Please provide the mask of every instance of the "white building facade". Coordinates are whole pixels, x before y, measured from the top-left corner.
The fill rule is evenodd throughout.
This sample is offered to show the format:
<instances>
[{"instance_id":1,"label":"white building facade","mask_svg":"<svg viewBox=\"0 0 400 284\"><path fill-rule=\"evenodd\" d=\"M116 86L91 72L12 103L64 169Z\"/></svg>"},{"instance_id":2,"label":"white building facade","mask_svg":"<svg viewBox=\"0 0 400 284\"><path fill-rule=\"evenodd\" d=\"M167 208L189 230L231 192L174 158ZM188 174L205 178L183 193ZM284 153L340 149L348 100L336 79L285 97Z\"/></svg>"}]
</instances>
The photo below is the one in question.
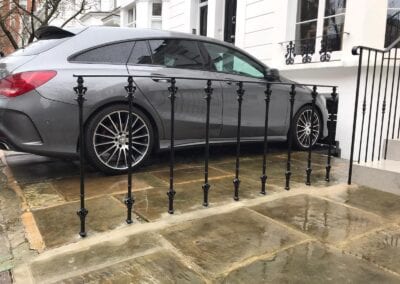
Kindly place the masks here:
<instances>
[{"instance_id":1,"label":"white building facade","mask_svg":"<svg viewBox=\"0 0 400 284\"><path fill-rule=\"evenodd\" d=\"M398 31L393 33L389 18L400 11L400 0L230 0L123 0L121 4L121 26L153 28L198 34L230 42L252 54L270 67L279 69L282 75L298 82L334 85L338 85L340 97L338 119L337 134L343 157L349 157L352 119L355 93L358 57L352 55L351 51L354 46L362 45L381 49L390 44L398 35ZM159 12L155 17L154 11L155 3Z\"/></svg>"}]
</instances>

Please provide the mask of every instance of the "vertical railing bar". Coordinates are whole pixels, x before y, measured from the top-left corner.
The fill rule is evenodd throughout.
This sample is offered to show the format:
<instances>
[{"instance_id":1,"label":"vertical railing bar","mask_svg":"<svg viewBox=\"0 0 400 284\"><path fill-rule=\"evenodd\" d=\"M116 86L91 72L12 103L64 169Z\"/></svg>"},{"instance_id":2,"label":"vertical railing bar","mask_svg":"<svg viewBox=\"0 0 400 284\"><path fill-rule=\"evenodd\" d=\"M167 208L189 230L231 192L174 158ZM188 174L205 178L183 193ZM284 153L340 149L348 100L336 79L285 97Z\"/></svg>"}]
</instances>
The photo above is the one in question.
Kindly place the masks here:
<instances>
[{"instance_id":1,"label":"vertical railing bar","mask_svg":"<svg viewBox=\"0 0 400 284\"><path fill-rule=\"evenodd\" d=\"M362 63L363 49L361 46L360 51L358 67L357 82L355 98L354 115L353 120L352 137L350 155L349 171L348 176L348 184L350 185L352 181L352 172L353 168L354 152L355 138L356 132L357 114L359 97L360 87L361 71Z\"/></svg>"},{"instance_id":2,"label":"vertical railing bar","mask_svg":"<svg viewBox=\"0 0 400 284\"><path fill-rule=\"evenodd\" d=\"M369 110L369 114L367 132L366 148L365 155L365 162L367 162L368 153L370 136L370 131L372 115L372 109L374 93L375 83L376 68L377 60L377 51L375 51L374 64L372 79L371 95L370 99Z\"/></svg>"},{"instance_id":3,"label":"vertical railing bar","mask_svg":"<svg viewBox=\"0 0 400 284\"><path fill-rule=\"evenodd\" d=\"M391 119L392 111L393 100L394 88L396 71L397 55L398 48L395 48L394 63L393 69L392 88L390 98L389 110L388 119L388 123L386 136L385 147L384 157L385 161L387 157L387 152L388 142L390 130Z\"/></svg>"},{"instance_id":4,"label":"vertical railing bar","mask_svg":"<svg viewBox=\"0 0 400 284\"><path fill-rule=\"evenodd\" d=\"M290 105L289 126L288 144L287 161L287 166L285 175L286 179L285 190L290 190L291 167L291 154L292 150L293 130L293 118L294 106L296 91L296 85L292 83L290 93L289 92L290 97Z\"/></svg>"},{"instance_id":5,"label":"vertical railing bar","mask_svg":"<svg viewBox=\"0 0 400 284\"><path fill-rule=\"evenodd\" d=\"M315 106L317 95L318 95L317 91L317 87L315 84L311 93L312 98L312 102L311 121L311 126L310 124L311 129L309 139L308 156L308 160L306 172L306 185L310 186L311 184L311 175L312 171L311 164L312 154L313 140L314 122ZM315 138L318 139L318 137Z\"/></svg>"},{"instance_id":6,"label":"vertical railing bar","mask_svg":"<svg viewBox=\"0 0 400 284\"><path fill-rule=\"evenodd\" d=\"M398 74L398 79L397 84L396 97L394 111L393 125L392 134L392 139L394 139L395 135L395 130L397 114L398 103L398 99L400 88L400 67L399 65ZM396 59L397 61L397 58Z\"/></svg>"},{"instance_id":7,"label":"vertical railing bar","mask_svg":"<svg viewBox=\"0 0 400 284\"><path fill-rule=\"evenodd\" d=\"M240 82L236 85L238 85L237 93L238 109L238 115L237 136L237 140L236 157L235 178L233 182L234 186L234 199L235 201L239 201L239 191L240 181L239 177L240 167L240 156L241 128L242 112L242 108L243 96L245 92L243 88L243 82Z\"/></svg>"},{"instance_id":8,"label":"vertical railing bar","mask_svg":"<svg viewBox=\"0 0 400 284\"><path fill-rule=\"evenodd\" d=\"M207 85L204 90L206 94L204 98L205 98L207 107L206 114L206 123L205 144L205 160L204 179L204 183L202 187L204 196L203 202L203 206L206 207L209 205L208 200L208 196L210 187L209 180L209 142L210 114L210 108L211 96L213 92L212 86L212 82L211 80L207 80Z\"/></svg>"},{"instance_id":9,"label":"vertical railing bar","mask_svg":"<svg viewBox=\"0 0 400 284\"><path fill-rule=\"evenodd\" d=\"M370 56L371 50L368 50L368 57L366 69L365 86L364 96L363 100L362 109L362 119L361 126L360 141L359 146L358 161L358 165L360 162L362 147L363 137L365 117L366 111L367 94L368 84L369 74Z\"/></svg>"},{"instance_id":10,"label":"vertical railing bar","mask_svg":"<svg viewBox=\"0 0 400 284\"><path fill-rule=\"evenodd\" d=\"M79 76L77 80L77 87L74 87L74 92L78 95L76 101L78 102L79 114L79 150L80 172L80 208L77 214L80 219L80 230L79 234L82 238L87 236L85 223L85 219L89 211L85 207L85 139L83 119L83 105L85 100L84 96L87 92L87 88L83 86L84 80L82 76Z\"/></svg>"},{"instance_id":11,"label":"vertical railing bar","mask_svg":"<svg viewBox=\"0 0 400 284\"><path fill-rule=\"evenodd\" d=\"M386 108L387 90L388 83L389 79L389 72L390 68L391 52L393 50L389 50L387 65L386 80L385 86L384 97L382 107L382 112L381 127L379 144L378 153L378 162L381 158L381 151L383 136L383 131L384 123Z\"/></svg>"},{"instance_id":12,"label":"vertical railing bar","mask_svg":"<svg viewBox=\"0 0 400 284\"><path fill-rule=\"evenodd\" d=\"M337 110L337 106L336 102L337 94L337 88L335 87L334 86L331 94L332 102L329 118L330 123L329 124L329 135L328 139L329 139L327 163L326 168L326 175L325 180L328 182L330 182L331 160L332 152L332 146L334 137L333 132L334 131L333 127L335 119L335 117L337 121L337 113L333 113L338 111Z\"/></svg>"},{"instance_id":13,"label":"vertical railing bar","mask_svg":"<svg viewBox=\"0 0 400 284\"><path fill-rule=\"evenodd\" d=\"M128 80L128 85L124 87L127 93L128 107L128 136L129 134L128 141L129 145L128 146L128 156L127 160L128 166L128 190L127 195L125 199L125 203L127 207L127 215L126 224L133 224L132 217L132 209L135 201L132 192L132 162L133 164L132 157L133 153L132 148L132 136L133 104L134 94L137 88L133 84L133 77L129 75Z\"/></svg>"},{"instance_id":14,"label":"vertical railing bar","mask_svg":"<svg viewBox=\"0 0 400 284\"><path fill-rule=\"evenodd\" d=\"M268 147L268 137L269 117L269 110L271 95L272 94L271 83L267 83L265 92L265 114L264 135L264 144L263 155L262 176L260 177L261 181L261 191L260 193L264 195L266 194L266 183L267 179L266 170L266 159Z\"/></svg>"},{"instance_id":15,"label":"vertical railing bar","mask_svg":"<svg viewBox=\"0 0 400 284\"><path fill-rule=\"evenodd\" d=\"M376 144L377 130L379 112L381 93L381 89L383 72L384 58L384 54L382 51L382 56L380 72L379 84L378 91L377 104L375 116L375 123L373 139L372 155L371 160L373 163L375 156L375 148Z\"/></svg>"},{"instance_id":16,"label":"vertical railing bar","mask_svg":"<svg viewBox=\"0 0 400 284\"><path fill-rule=\"evenodd\" d=\"M176 86L176 79L171 77L170 82L170 87L167 89L170 93L169 97L171 106L170 121L170 166L169 190L167 193L169 200L168 214L174 214L174 199L176 193L174 189L174 175L175 153L175 145L174 147L175 141L175 104L176 94L178 89Z\"/></svg>"}]
</instances>

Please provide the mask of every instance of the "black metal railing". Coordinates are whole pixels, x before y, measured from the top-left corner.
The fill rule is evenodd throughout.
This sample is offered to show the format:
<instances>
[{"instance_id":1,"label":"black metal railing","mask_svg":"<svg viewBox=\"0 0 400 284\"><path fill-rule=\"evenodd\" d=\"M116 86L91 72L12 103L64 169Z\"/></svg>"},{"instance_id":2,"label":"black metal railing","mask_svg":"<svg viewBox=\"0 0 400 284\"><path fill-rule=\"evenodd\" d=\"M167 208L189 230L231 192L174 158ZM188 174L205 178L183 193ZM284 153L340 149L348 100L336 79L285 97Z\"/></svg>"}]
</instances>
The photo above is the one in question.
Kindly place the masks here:
<instances>
[{"instance_id":1,"label":"black metal railing","mask_svg":"<svg viewBox=\"0 0 400 284\"><path fill-rule=\"evenodd\" d=\"M342 46L342 38L344 33L339 33L337 34L333 34L325 35L317 37L300 39L283 42L279 43L284 47L284 56L286 65L296 64L296 57L300 56L301 58L300 63L304 64L313 62L313 58L316 51L316 45L319 40L320 42L320 50L318 51L319 57L319 62L327 62L331 60L331 56L333 51L337 51L341 50Z\"/></svg>"},{"instance_id":2,"label":"black metal railing","mask_svg":"<svg viewBox=\"0 0 400 284\"><path fill-rule=\"evenodd\" d=\"M136 87L134 83L135 78L142 78L163 79L169 82L168 90L170 102L170 158L169 170L170 170L168 197L168 213L174 214L174 198L177 193L174 186L175 150L175 103L176 95L179 90L179 80L191 80L204 81L205 102L207 107L205 121L205 129L204 182L202 186L203 194L203 206L209 206L209 192L210 188L208 168L210 155L209 147L210 141L210 108L212 100L213 90L212 86L216 82L229 82L237 86L236 92L238 104L237 115L237 146L236 151L235 174L233 182L233 200L238 201L240 197L240 154L242 111L242 104L246 97L246 86L253 84L265 86L265 117L263 158L261 168L261 194L265 195L267 191L267 165L269 112L271 105L271 98L274 94L272 90L273 85L287 85L290 104L290 118L287 155L286 171L282 170L282 174L285 175L285 189L290 191L292 154L292 135L294 108L296 97L296 89L300 87L310 87L310 103L312 107L312 112L316 113L316 100L318 88L328 88L332 90L331 98L328 102L328 110L330 110L329 125L334 125L336 113L332 113L337 109L337 95L335 86L304 84L262 81L238 81L218 79L205 79L190 77L174 77L131 75L73 75L77 78L78 86L73 88L78 96L80 140L80 149L79 147L81 169L80 176L80 189L81 195L79 215L81 224L80 236L86 237L85 221L88 211L85 207L85 176L84 161L85 141L83 115L84 97L88 90L84 85L84 78L91 78L95 77L102 78L127 78L127 84L125 88L127 95L127 102L129 106L129 116L128 121L132 122L132 108ZM128 164L128 187L125 202L127 209L127 223L132 224L132 212L135 200L132 191L133 174L130 160ZM307 167L305 171L305 183L311 186L312 162L312 139L308 139L310 144L308 150ZM331 157L334 138L332 128L329 137L326 170L326 181L329 182L331 166ZM132 153L131 132L129 139L129 152ZM311 129L315 128L311 124Z\"/></svg>"},{"instance_id":3,"label":"black metal railing","mask_svg":"<svg viewBox=\"0 0 400 284\"><path fill-rule=\"evenodd\" d=\"M353 166L354 162L359 163L375 162L387 158L387 148L389 139L400 138L400 106L399 101L400 79L400 65L397 46L400 42L400 37L386 48L382 50L363 46L354 47L352 51L353 55L359 56L353 121L348 184L352 183ZM360 114L361 120L357 119ZM361 100L361 108L359 105Z\"/></svg>"}]
</instances>

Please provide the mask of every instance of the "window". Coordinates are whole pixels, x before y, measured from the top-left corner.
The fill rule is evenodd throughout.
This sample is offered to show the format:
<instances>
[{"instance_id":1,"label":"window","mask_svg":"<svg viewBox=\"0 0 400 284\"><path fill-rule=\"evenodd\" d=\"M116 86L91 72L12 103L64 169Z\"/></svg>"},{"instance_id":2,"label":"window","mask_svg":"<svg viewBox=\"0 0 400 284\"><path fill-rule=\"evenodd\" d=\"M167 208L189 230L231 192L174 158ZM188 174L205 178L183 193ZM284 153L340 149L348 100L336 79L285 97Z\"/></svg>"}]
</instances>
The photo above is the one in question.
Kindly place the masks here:
<instances>
[{"instance_id":1,"label":"window","mask_svg":"<svg viewBox=\"0 0 400 284\"><path fill-rule=\"evenodd\" d=\"M132 65L141 64L152 64L151 54L148 45L147 41L137 41L134 46L134 48L128 62L128 64L134 64Z\"/></svg>"},{"instance_id":2,"label":"window","mask_svg":"<svg viewBox=\"0 0 400 284\"><path fill-rule=\"evenodd\" d=\"M73 56L69 61L77 62L107 64L126 64L132 49L133 42L122 42L120 43L110 44L108 45L92 49Z\"/></svg>"},{"instance_id":3,"label":"window","mask_svg":"<svg viewBox=\"0 0 400 284\"><path fill-rule=\"evenodd\" d=\"M199 35L206 36L207 34L207 29L208 11L208 1L202 0L200 0L199 9Z\"/></svg>"},{"instance_id":4,"label":"window","mask_svg":"<svg viewBox=\"0 0 400 284\"><path fill-rule=\"evenodd\" d=\"M152 16L162 16L162 3L153 3L152 6Z\"/></svg>"},{"instance_id":5,"label":"window","mask_svg":"<svg viewBox=\"0 0 400 284\"><path fill-rule=\"evenodd\" d=\"M330 50L335 51L341 50L342 44L342 37L344 30L344 25L346 6L346 0L326 0L323 31L323 44L328 44Z\"/></svg>"},{"instance_id":6,"label":"window","mask_svg":"<svg viewBox=\"0 0 400 284\"><path fill-rule=\"evenodd\" d=\"M328 50L333 51L341 50L342 46L342 36L344 32L344 26L346 7L346 0L298 0L295 38L296 50L296 54L302 54L306 52L309 54L314 54L316 50L316 46L320 43L323 50L326 45Z\"/></svg>"},{"instance_id":7,"label":"window","mask_svg":"<svg viewBox=\"0 0 400 284\"><path fill-rule=\"evenodd\" d=\"M127 26L130 27L136 27L136 8L134 7L128 10L128 21Z\"/></svg>"},{"instance_id":8,"label":"window","mask_svg":"<svg viewBox=\"0 0 400 284\"><path fill-rule=\"evenodd\" d=\"M385 43L385 47L387 47L395 41L396 39L400 37L400 0L389 0L388 3L387 17L386 26Z\"/></svg>"},{"instance_id":9,"label":"window","mask_svg":"<svg viewBox=\"0 0 400 284\"><path fill-rule=\"evenodd\" d=\"M253 77L258 78L264 78L264 68L259 64L242 54L232 49L222 46L214 44L208 43L202 43L207 51L209 58L208 58L206 66L213 71L229 73L237 75L241 75Z\"/></svg>"},{"instance_id":10,"label":"window","mask_svg":"<svg viewBox=\"0 0 400 284\"><path fill-rule=\"evenodd\" d=\"M169 39L167 40L151 40L149 41L152 53L153 64L158 65L162 65L168 67L180 68L195 69L203 69L203 61L197 44L195 41L176 39Z\"/></svg>"}]
</instances>

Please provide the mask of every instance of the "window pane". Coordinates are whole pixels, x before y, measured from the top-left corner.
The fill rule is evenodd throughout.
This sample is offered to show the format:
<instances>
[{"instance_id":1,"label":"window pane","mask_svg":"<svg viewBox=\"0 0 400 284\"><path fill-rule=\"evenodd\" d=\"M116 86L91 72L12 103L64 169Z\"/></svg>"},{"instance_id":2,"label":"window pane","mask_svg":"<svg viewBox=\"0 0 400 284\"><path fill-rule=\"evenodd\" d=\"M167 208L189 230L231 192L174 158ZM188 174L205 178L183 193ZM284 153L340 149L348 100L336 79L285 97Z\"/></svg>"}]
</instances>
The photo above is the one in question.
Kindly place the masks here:
<instances>
[{"instance_id":1,"label":"window pane","mask_svg":"<svg viewBox=\"0 0 400 284\"><path fill-rule=\"evenodd\" d=\"M207 43L203 43L208 53L209 57L208 68L215 71L230 73L237 75L252 76L250 77L263 78L264 76L263 71L263 67L258 64L240 53L222 46Z\"/></svg>"},{"instance_id":2,"label":"window pane","mask_svg":"<svg viewBox=\"0 0 400 284\"><path fill-rule=\"evenodd\" d=\"M208 6L202 6L204 7L200 7L200 35L205 36L207 35L207 26L208 10Z\"/></svg>"},{"instance_id":3,"label":"window pane","mask_svg":"<svg viewBox=\"0 0 400 284\"><path fill-rule=\"evenodd\" d=\"M137 41L135 44L134 48L131 55L128 63L131 64L150 64L152 63L151 56L147 43L147 41Z\"/></svg>"},{"instance_id":4,"label":"window pane","mask_svg":"<svg viewBox=\"0 0 400 284\"><path fill-rule=\"evenodd\" d=\"M153 3L152 7L153 7L152 11L152 15L155 16L161 16L162 10L162 4L160 3Z\"/></svg>"},{"instance_id":5,"label":"window pane","mask_svg":"<svg viewBox=\"0 0 400 284\"><path fill-rule=\"evenodd\" d=\"M388 8L400 8L400 0L388 0Z\"/></svg>"},{"instance_id":6,"label":"window pane","mask_svg":"<svg viewBox=\"0 0 400 284\"><path fill-rule=\"evenodd\" d=\"M298 0L297 18L297 22L301 22L310 20L315 19L317 19L318 15L318 8L319 0Z\"/></svg>"},{"instance_id":7,"label":"window pane","mask_svg":"<svg viewBox=\"0 0 400 284\"><path fill-rule=\"evenodd\" d=\"M385 47L387 47L391 44L398 38L400 37L400 10L394 9L396 10L388 10L387 15L386 31L385 40Z\"/></svg>"},{"instance_id":8,"label":"window pane","mask_svg":"<svg viewBox=\"0 0 400 284\"><path fill-rule=\"evenodd\" d=\"M329 16L337 14L345 13L346 7L346 0L326 0L325 12L325 16Z\"/></svg>"},{"instance_id":9,"label":"window pane","mask_svg":"<svg viewBox=\"0 0 400 284\"><path fill-rule=\"evenodd\" d=\"M153 64L159 65L163 65L169 67L179 68L196 69L203 69L203 63L197 43L194 41L175 39L169 40L149 40L150 44L153 55Z\"/></svg>"},{"instance_id":10,"label":"window pane","mask_svg":"<svg viewBox=\"0 0 400 284\"><path fill-rule=\"evenodd\" d=\"M85 62L92 63L117 64L126 64L131 51L132 50L133 42L121 42L123 43L112 44L87 51L76 56L71 60L74 61Z\"/></svg>"},{"instance_id":11,"label":"window pane","mask_svg":"<svg viewBox=\"0 0 400 284\"><path fill-rule=\"evenodd\" d=\"M324 31L323 35L324 35L325 44L327 44L329 50L336 51L341 50L342 44L342 37L344 25L344 19L345 19L344 15L340 15L342 16L339 16L328 18L324 20Z\"/></svg>"}]
</instances>

